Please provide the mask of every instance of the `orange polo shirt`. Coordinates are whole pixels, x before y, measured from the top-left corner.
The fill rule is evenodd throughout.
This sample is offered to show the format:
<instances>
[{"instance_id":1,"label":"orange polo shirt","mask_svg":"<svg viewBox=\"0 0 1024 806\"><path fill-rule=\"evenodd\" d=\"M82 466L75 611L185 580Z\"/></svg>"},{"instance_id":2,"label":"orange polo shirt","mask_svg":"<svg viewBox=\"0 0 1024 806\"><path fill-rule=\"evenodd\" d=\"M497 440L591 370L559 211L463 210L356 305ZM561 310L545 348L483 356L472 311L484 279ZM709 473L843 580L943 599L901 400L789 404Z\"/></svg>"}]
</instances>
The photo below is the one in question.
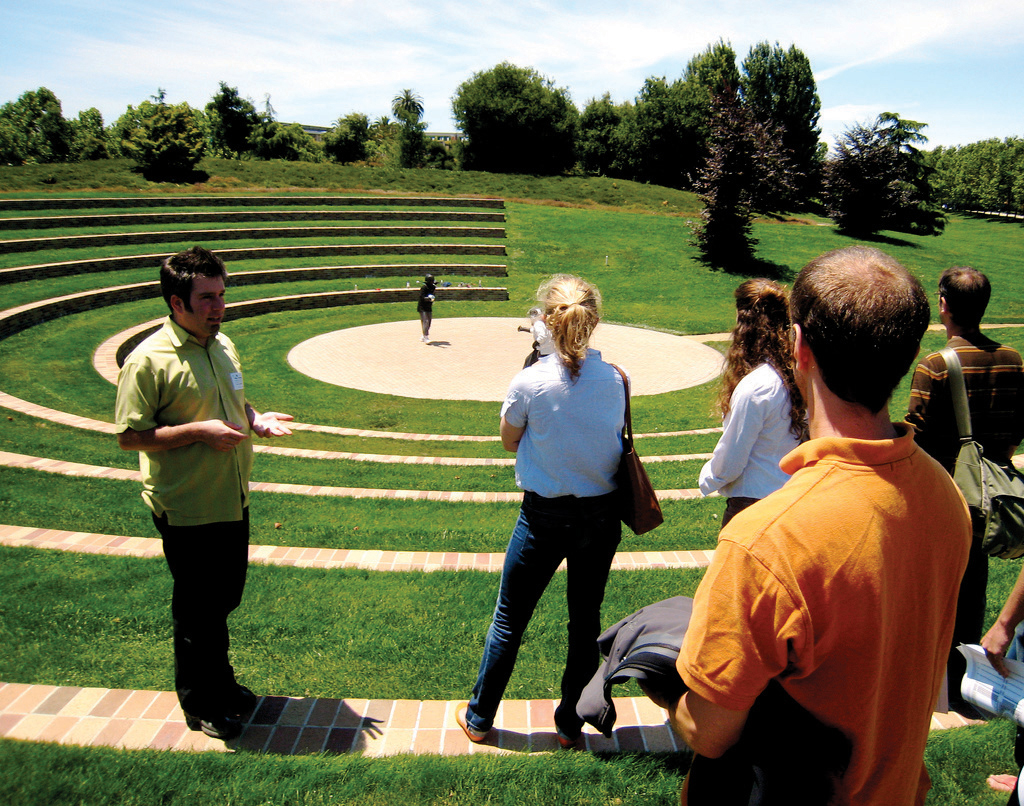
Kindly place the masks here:
<instances>
[{"instance_id":1,"label":"orange polo shirt","mask_svg":"<svg viewBox=\"0 0 1024 806\"><path fill-rule=\"evenodd\" d=\"M961 494L941 466L915 445L912 430L900 423L897 439L873 441L825 438L808 441L787 455L780 464L792 477L783 488L736 516L723 531L714 559L696 593L693 613L678 662L679 672L691 690L722 708L747 710L771 679L778 678L787 692L818 719L843 731L852 742L851 764L841 784L840 802L855 804L922 804L930 783L922 760L931 716L942 681L953 627L958 587L967 559L971 525Z\"/></svg>"}]
</instances>

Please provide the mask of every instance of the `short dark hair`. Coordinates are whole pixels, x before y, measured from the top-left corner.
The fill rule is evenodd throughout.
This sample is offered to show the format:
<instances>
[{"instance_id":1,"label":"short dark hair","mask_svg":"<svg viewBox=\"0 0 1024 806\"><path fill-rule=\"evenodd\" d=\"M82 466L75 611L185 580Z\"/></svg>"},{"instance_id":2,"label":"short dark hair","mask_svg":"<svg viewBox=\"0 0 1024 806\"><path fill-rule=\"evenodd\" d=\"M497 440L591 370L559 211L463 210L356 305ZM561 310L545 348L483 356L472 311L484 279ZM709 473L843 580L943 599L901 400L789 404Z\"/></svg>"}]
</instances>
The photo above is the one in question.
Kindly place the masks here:
<instances>
[{"instance_id":1,"label":"short dark hair","mask_svg":"<svg viewBox=\"0 0 1024 806\"><path fill-rule=\"evenodd\" d=\"M162 294L169 308L171 308L171 296L177 296L183 300L186 310L192 311L190 300L194 279L199 276L211 278L220 277L226 281L228 275L224 262L211 251L200 246L194 246L162 261L160 272L160 282Z\"/></svg>"},{"instance_id":2,"label":"short dark hair","mask_svg":"<svg viewBox=\"0 0 1024 806\"><path fill-rule=\"evenodd\" d=\"M953 266L943 272L939 280L939 293L946 300L947 308L953 323L962 328L978 329L991 295L991 287L988 279L982 272L967 266Z\"/></svg>"},{"instance_id":3,"label":"short dark hair","mask_svg":"<svg viewBox=\"0 0 1024 806\"><path fill-rule=\"evenodd\" d=\"M919 281L897 261L880 250L861 245L831 251L813 260L803 268L795 281L791 295L791 318L801 329L828 388L842 400L864 406L875 415L882 410L914 360L930 318L928 299Z\"/></svg>"}]
</instances>

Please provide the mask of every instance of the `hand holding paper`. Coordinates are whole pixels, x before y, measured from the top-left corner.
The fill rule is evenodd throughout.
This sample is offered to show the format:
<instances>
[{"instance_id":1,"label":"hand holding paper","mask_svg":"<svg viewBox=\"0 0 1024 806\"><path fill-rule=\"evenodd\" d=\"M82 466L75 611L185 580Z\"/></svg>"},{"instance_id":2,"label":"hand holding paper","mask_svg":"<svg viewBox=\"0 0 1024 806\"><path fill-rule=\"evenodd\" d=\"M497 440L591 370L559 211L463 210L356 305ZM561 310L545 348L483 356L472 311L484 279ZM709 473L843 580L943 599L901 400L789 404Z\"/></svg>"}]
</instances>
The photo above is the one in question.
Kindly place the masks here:
<instances>
[{"instance_id":1,"label":"hand holding paper","mask_svg":"<svg viewBox=\"0 0 1024 806\"><path fill-rule=\"evenodd\" d=\"M1014 660L1004 659L1003 662L1010 675L1005 677L990 663L983 648L975 644L962 644L957 648L965 656L967 663L967 671L961 683L961 693L964 699L990 715L1008 718L1020 725L1024 725L1024 663Z\"/></svg>"}]
</instances>

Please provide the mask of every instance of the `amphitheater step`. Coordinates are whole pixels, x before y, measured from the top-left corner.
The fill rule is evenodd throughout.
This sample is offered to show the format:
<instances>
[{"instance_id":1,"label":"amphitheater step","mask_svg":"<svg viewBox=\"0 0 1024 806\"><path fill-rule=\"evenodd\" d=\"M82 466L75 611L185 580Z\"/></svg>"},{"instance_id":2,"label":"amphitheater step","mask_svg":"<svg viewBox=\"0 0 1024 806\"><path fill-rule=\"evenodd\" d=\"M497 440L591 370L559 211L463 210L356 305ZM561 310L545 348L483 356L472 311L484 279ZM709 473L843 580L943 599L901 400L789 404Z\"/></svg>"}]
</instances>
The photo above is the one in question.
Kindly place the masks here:
<instances>
[{"instance_id":1,"label":"amphitheater step","mask_svg":"<svg viewBox=\"0 0 1024 806\"><path fill-rule=\"evenodd\" d=\"M368 499L447 502L452 503L519 503L522 499L522 491L476 491L385 489L251 481L248 488L253 492ZM27 455L0 450L0 467L16 467L69 476L77 476L136 482L141 481L140 470L107 467ZM699 489L658 489L656 493L660 501L675 500L697 500L703 497Z\"/></svg>"},{"instance_id":2,"label":"amphitheater step","mask_svg":"<svg viewBox=\"0 0 1024 806\"><path fill-rule=\"evenodd\" d=\"M277 210L273 211L245 211L126 213L6 218L0 218L0 231L70 228L133 226L171 224L199 224L244 222L311 221L378 221L382 222L411 221L477 223L501 223L506 220L503 212L421 211Z\"/></svg>"},{"instance_id":3,"label":"amphitheater step","mask_svg":"<svg viewBox=\"0 0 1024 806\"><path fill-rule=\"evenodd\" d=\"M246 751L293 755L319 753L350 753L373 757L403 753L453 755L476 753L549 752L559 750L553 720L555 700L507 700L499 708L494 729L483 744L471 744L454 720L459 701L374 700L263 695L239 737L226 743L188 730L174 692L170 692L0 683L0 734L1 738L135 749ZM609 739L587 727L578 748L596 752L673 752L684 748L665 723L665 712L645 698L616 698L618 725Z\"/></svg>"},{"instance_id":4,"label":"amphitheater step","mask_svg":"<svg viewBox=\"0 0 1024 806\"><path fill-rule=\"evenodd\" d=\"M5 240L0 241L0 255L41 250L87 248L91 249L113 246L192 242L216 242L246 240L280 240L309 238L505 238L504 227L469 227L383 226L346 227L308 226L304 227L242 227L233 229L175 230L143 232L75 235Z\"/></svg>"},{"instance_id":5,"label":"amphitheater step","mask_svg":"<svg viewBox=\"0 0 1024 806\"><path fill-rule=\"evenodd\" d=\"M222 196L213 194L197 196L154 196L63 198L52 197L0 199L0 211L19 210L59 210L145 208L318 206L397 206L461 208L504 209L504 200L499 198L441 197L397 197L384 195L362 196L335 195L331 196L298 195L258 196Z\"/></svg>"},{"instance_id":6,"label":"amphitheater step","mask_svg":"<svg viewBox=\"0 0 1024 806\"><path fill-rule=\"evenodd\" d=\"M290 259L305 260L312 257L339 256L347 258L355 256L432 255L463 255L505 257L505 245L479 244L393 244L367 243L361 244L299 245L218 249L217 253L230 265L235 261L246 260ZM87 273L125 270L141 268L154 269L172 252L64 261L0 269L0 285L4 284Z\"/></svg>"},{"instance_id":7,"label":"amphitheater step","mask_svg":"<svg viewBox=\"0 0 1024 806\"><path fill-rule=\"evenodd\" d=\"M43 300L0 311L0 339L7 338L26 329L64 316L133 301L158 298L160 294L158 282L148 282L79 292L61 297ZM418 299L419 289L410 287L394 289L365 288L361 291L355 290L324 292L241 301L228 304L228 317L236 319L283 311L308 310L352 305L394 303L413 303ZM446 301L507 301L509 297L506 287L451 286L438 290L439 296ZM119 354L120 360L148 334L142 333Z\"/></svg>"},{"instance_id":8,"label":"amphitheater step","mask_svg":"<svg viewBox=\"0 0 1024 806\"><path fill-rule=\"evenodd\" d=\"M446 551L401 551L374 549L337 549L264 545L251 545L249 549L249 562L267 565L330 569L353 568L381 572L477 571L500 573L504 563L504 553L482 553ZM0 545L96 554L153 558L162 556L162 542L157 538L97 534L27 526L0 524ZM706 567L711 561L713 550L665 550L658 551L616 552L612 566L613 570L677 569Z\"/></svg>"},{"instance_id":9,"label":"amphitheater step","mask_svg":"<svg viewBox=\"0 0 1024 806\"><path fill-rule=\"evenodd\" d=\"M462 755L484 753L528 753L557 751L553 700L506 700L500 705L493 730L482 744L471 744L454 720L460 701L440 701L344 699L263 695L239 737L226 743L188 730L174 692L0 683L0 738L134 749L144 748L185 751L244 751L291 755L322 753L376 757L400 754ZM645 698L615 698L617 725L608 739L587 725L578 749L593 752L677 752L686 748L665 723L665 712ZM932 730L975 724L952 712L932 714Z\"/></svg>"}]
</instances>

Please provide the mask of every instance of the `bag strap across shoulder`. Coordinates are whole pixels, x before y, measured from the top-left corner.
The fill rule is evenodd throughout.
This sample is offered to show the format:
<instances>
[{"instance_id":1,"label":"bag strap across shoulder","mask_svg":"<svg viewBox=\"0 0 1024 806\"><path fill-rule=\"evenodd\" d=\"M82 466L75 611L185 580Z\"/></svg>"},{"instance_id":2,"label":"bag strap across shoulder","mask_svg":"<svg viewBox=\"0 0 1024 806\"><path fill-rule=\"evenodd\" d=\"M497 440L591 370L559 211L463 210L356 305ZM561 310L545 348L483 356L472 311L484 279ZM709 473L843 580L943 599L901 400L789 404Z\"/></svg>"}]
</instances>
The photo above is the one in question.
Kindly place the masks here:
<instances>
[{"instance_id":1,"label":"bag strap across shoulder","mask_svg":"<svg viewBox=\"0 0 1024 806\"><path fill-rule=\"evenodd\" d=\"M624 437L627 444L631 445L633 441L633 434L631 421L630 400L630 387L628 377L619 365L612 364L622 378L624 384L625 394L624 433Z\"/></svg>"},{"instance_id":2,"label":"bag strap across shoulder","mask_svg":"<svg viewBox=\"0 0 1024 806\"><path fill-rule=\"evenodd\" d=\"M953 404L961 445L972 440L972 427L968 400L965 382L963 376L962 366L956 351L950 347L941 349L940 354L946 365L949 378Z\"/></svg>"}]
</instances>

